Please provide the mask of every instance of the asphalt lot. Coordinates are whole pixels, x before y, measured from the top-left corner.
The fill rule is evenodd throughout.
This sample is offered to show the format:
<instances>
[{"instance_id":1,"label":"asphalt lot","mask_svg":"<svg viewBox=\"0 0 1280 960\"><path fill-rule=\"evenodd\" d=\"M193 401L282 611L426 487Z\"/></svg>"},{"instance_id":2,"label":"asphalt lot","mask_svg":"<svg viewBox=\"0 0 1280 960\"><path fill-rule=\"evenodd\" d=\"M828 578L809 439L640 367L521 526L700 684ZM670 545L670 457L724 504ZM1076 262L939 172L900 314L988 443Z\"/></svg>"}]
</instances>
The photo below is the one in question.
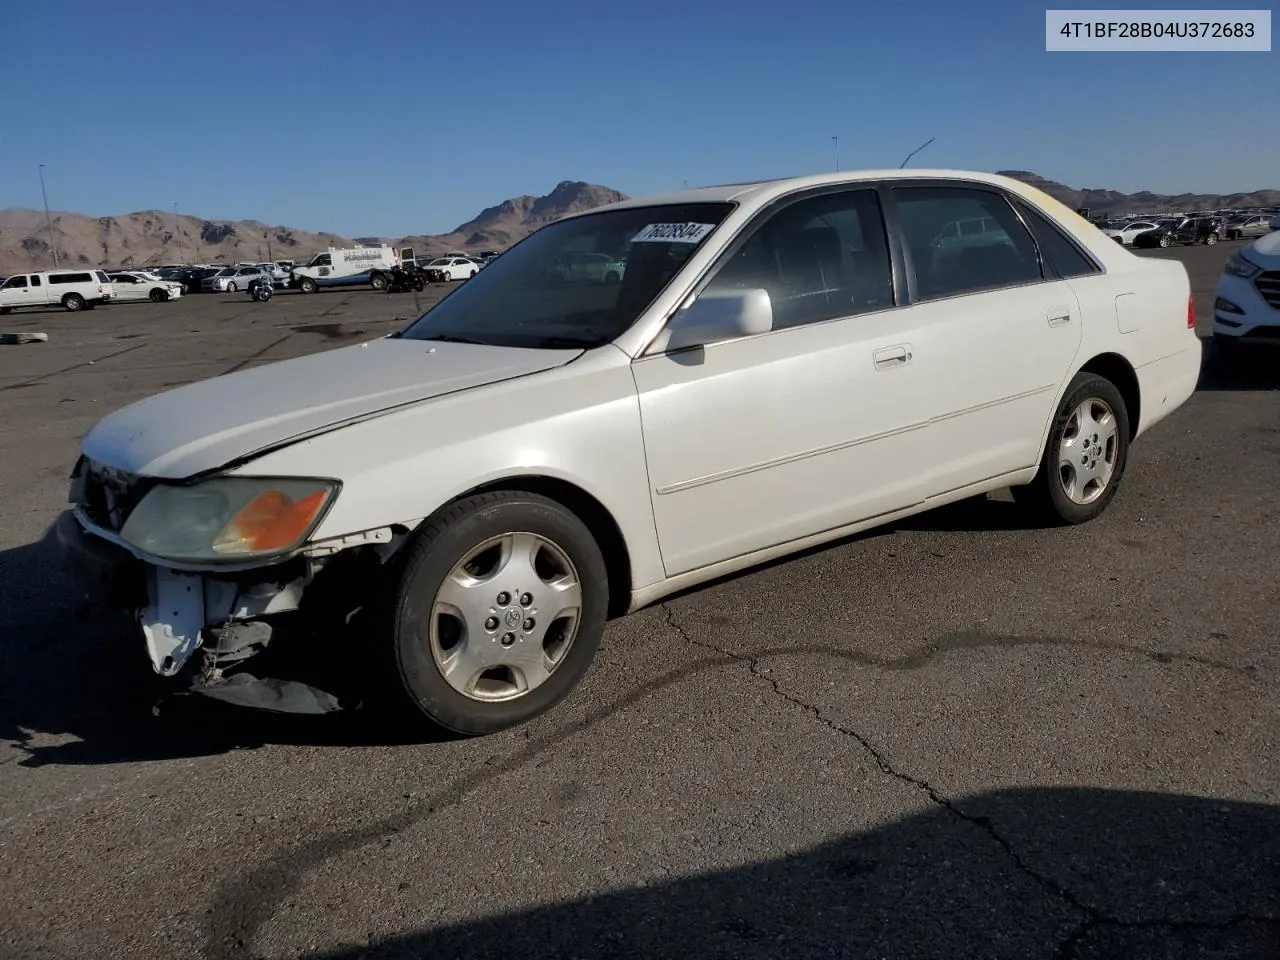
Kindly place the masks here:
<instances>
[{"instance_id":1,"label":"asphalt lot","mask_svg":"<svg viewBox=\"0 0 1280 960\"><path fill-rule=\"evenodd\" d=\"M520 730L468 742L404 743L353 716L294 718L237 710L199 698L165 701L129 626L80 605L43 533L62 507L78 440L106 412L172 385L381 335L415 317L431 296L360 291L252 302L243 294L3 318L0 329L48 331L49 343L0 348L0 957L10 958L703 957L1280 958L1280 604L1276 490L1280 488L1280 365L1206 370L1200 392L1135 446L1121 493L1102 520L1077 529L1023 529L1006 497L968 502L703 588L612 624L584 686L555 712ZM1154 252L1187 262L1205 336L1218 272L1236 243Z\"/></svg>"}]
</instances>

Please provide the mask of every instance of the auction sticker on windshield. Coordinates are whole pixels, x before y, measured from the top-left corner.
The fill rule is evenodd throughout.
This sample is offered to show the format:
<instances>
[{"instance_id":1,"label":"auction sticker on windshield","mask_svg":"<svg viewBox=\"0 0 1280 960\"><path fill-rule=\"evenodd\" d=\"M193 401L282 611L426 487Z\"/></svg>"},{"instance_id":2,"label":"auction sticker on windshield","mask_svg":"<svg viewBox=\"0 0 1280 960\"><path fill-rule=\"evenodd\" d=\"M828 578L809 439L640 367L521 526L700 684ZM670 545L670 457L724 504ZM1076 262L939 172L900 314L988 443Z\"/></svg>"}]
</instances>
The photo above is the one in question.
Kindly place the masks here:
<instances>
[{"instance_id":1,"label":"auction sticker on windshield","mask_svg":"<svg viewBox=\"0 0 1280 960\"><path fill-rule=\"evenodd\" d=\"M676 243L698 243L715 228L713 224L688 223L659 223L647 225L632 239L632 243L647 242Z\"/></svg>"}]
</instances>

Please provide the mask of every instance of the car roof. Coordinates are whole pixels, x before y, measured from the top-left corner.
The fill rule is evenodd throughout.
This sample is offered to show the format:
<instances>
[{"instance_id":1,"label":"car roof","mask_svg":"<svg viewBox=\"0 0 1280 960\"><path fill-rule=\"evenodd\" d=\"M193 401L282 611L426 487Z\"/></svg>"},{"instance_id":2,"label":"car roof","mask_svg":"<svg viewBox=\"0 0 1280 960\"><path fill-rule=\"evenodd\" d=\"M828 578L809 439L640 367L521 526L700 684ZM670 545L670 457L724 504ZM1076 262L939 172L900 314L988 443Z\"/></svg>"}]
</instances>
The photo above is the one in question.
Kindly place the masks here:
<instances>
[{"instance_id":1,"label":"car roof","mask_svg":"<svg viewBox=\"0 0 1280 960\"><path fill-rule=\"evenodd\" d=\"M862 181L939 179L962 180L1002 187L1024 196L1041 191L1021 181L991 173L952 169L868 169L716 185L632 198L570 215L575 217L603 211L654 205L733 202L747 206L762 206L779 197L798 190L857 183Z\"/></svg>"}]
</instances>

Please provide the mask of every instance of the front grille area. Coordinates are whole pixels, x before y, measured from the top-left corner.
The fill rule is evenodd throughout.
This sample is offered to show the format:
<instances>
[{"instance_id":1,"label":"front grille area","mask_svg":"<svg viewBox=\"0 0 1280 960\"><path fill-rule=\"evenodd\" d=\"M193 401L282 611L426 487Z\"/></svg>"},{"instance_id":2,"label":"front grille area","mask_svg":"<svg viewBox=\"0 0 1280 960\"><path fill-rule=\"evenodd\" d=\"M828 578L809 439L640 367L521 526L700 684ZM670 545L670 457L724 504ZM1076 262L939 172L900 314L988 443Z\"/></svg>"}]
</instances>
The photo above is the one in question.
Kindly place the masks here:
<instances>
[{"instance_id":1,"label":"front grille area","mask_svg":"<svg viewBox=\"0 0 1280 960\"><path fill-rule=\"evenodd\" d=\"M144 496L154 485L154 480L137 476L84 459L77 467L74 488L77 494L72 498L92 523L113 532L119 532L130 514Z\"/></svg>"},{"instance_id":2,"label":"front grille area","mask_svg":"<svg viewBox=\"0 0 1280 960\"><path fill-rule=\"evenodd\" d=\"M1255 287L1264 300L1273 308L1280 309L1280 270L1273 270L1260 273L1254 280Z\"/></svg>"}]
</instances>

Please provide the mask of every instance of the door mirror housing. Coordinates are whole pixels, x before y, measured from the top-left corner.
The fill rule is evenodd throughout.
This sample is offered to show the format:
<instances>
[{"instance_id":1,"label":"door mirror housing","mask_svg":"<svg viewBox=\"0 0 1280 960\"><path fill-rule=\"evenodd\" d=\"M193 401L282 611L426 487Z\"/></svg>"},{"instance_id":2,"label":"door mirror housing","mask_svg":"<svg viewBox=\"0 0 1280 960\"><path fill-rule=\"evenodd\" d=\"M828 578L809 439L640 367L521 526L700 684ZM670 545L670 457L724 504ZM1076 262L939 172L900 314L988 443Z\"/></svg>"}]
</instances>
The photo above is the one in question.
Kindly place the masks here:
<instances>
[{"instance_id":1,"label":"door mirror housing","mask_svg":"<svg viewBox=\"0 0 1280 960\"><path fill-rule=\"evenodd\" d=\"M657 350L671 351L769 332L773 327L773 313L770 295L765 289L748 289L704 292L687 308L677 313L671 320L659 341L654 345Z\"/></svg>"}]
</instances>

